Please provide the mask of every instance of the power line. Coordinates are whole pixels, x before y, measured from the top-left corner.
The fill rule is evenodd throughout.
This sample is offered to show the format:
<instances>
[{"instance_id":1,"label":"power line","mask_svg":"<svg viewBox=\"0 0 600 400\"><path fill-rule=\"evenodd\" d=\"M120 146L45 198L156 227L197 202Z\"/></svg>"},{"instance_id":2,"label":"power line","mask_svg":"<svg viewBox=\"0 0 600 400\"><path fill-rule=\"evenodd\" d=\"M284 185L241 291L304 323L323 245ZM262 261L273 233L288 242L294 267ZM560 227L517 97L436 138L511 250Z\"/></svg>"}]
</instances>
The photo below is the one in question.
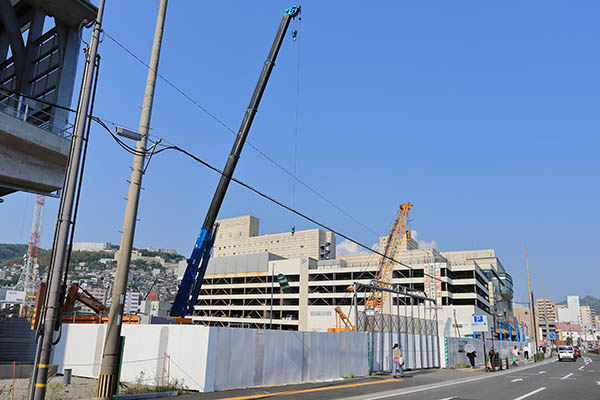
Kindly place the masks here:
<instances>
[{"instance_id":1,"label":"power line","mask_svg":"<svg viewBox=\"0 0 600 400\"><path fill-rule=\"evenodd\" d=\"M231 176L229 177L232 181L271 202L305 219L310 222L339 236L367 250L373 254L378 255L408 269L412 272L415 268L399 261L372 248L344 234L289 206L267 194L236 178ZM195 155L176 145L172 144L167 146L163 145L162 148L154 152L155 155L168 150L174 150L183 154L219 174L224 176L225 174L222 170L214 166ZM101 124L111 135L112 137L120 142L121 147L127 147L126 151L133 152L135 150L118 139L105 124ZM441 283L445 283L442 279L423 271L423 275ZM462 291L462 293L474 293L470 291ZM458 288L455 284L452 288Z\"/></svg>"},{"instance_id":2,"label":"power line","mask_svg":"<svg viewBox=\"0 0 600 400\"><path fill-rule=\"evenodd\" d=\"M373 234L377 235L379 234L337 205L299 178L292 172L291 172L246 139L246 143L267 160L280 169L296 181L333 207ZM237 132L216 116L185 92L157 71L157 76L173 89L223 127L236 136ZM104 30L104 35L112 41L125 52L147 68L152 69L149 65L123 44Z\"/></svg>"}]
</instances>

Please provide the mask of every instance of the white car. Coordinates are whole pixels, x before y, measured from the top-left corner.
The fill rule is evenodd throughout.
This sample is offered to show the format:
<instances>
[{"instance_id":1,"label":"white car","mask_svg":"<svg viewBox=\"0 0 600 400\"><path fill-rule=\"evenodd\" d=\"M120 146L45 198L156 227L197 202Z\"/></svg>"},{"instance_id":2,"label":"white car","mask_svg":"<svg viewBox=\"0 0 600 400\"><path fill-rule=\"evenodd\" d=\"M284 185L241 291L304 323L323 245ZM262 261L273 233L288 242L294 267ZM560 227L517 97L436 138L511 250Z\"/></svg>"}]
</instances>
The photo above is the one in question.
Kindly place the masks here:
<instances>
[{"instance_id":1,"label":"white car","mask_svg":"<svg viewBox=\"0 0 600 400\"><path fill-rule=\"evenodd\" d=\"M559 346L558 353L558 361L562 361L566 359L570 360L571 361L576 361L577 357L573 348L573 346Z\"/></svg>"}]
</instances>

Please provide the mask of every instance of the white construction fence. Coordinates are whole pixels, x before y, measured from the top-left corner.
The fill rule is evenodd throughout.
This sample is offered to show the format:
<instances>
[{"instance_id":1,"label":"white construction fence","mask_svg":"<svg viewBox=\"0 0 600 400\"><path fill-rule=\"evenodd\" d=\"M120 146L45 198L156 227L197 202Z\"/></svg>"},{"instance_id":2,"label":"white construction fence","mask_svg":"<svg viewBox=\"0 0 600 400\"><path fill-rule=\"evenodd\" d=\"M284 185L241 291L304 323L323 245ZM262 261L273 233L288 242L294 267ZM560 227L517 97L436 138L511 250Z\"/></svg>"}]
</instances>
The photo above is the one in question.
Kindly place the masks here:
<instances>
[{"instance_id":1,"label":"white construction fence","mask_svg":"<svg viewBox=\"0 0 600 400\"><path fill-rule=\"evenodd\" d=\"M123 325L122 332L125 342L121 378L122 382L138 382L148 384L162 384L176 380L191 389L201 391L210 391L253 386L333 380L352 375L368 375L368 348L367 333L361 332L326 333L207 327L195 325ZM62 373L65 368L71 368L73 376L97 378L99 375L106 325L94 324L64 324L61 338L53 353L52 364L58 364L58 372Z\"/></svg>"}]
</instances>

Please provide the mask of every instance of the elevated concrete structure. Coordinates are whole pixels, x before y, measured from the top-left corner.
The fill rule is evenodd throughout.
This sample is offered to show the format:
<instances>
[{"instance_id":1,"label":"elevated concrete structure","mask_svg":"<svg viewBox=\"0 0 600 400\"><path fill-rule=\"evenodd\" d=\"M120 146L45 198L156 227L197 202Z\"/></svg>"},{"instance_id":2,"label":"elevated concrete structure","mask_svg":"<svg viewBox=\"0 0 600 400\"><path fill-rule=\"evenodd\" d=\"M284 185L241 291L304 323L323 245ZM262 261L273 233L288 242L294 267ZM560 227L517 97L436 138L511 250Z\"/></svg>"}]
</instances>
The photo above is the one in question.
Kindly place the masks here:
<instances>
[{"instance_id":1,"label":"elevated concrete structure","mask_svg":"<svg viewBox=\"0 0 600 400\"><path fill-rule=\"evenodd\" d=\"M0 0L0 196L20 190L48 194L55 192L62 187L68 157L70 128L68 111L53 104L70 108L72 97L80 43L78 30L94 19L97 11L96 7L86 0Z\"/></svg>"}]
</instances>

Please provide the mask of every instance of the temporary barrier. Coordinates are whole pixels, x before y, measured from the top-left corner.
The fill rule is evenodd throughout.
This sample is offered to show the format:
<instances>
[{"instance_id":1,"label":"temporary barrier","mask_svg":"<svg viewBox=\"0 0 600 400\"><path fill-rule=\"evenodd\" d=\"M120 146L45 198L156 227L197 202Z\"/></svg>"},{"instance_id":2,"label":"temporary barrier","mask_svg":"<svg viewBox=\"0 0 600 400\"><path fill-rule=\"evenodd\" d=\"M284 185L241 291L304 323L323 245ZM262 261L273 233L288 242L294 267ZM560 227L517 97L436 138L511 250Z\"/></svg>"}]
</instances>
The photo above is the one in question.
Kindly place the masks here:
<instances>
[{"instance_id":1,"label":"temporary barrier","mask_svg":"<svg viewBox=\"0 0 600 400\"><path fill-rule=\"evenodd\" d=\"M202 391L211 391L253 386L333 380L352 375L368 375L367 332L353 332L326 333L211 327L196 325L124 325L121 333L126 337L121 376L123 381L151 384L177 381L191 389ZM73 376L98 377L106 325L95 324L64 324L62 336L54 351L52 363L59 365L59 374L66 368L72 369Z\"/></svg>"}]
</instances>

